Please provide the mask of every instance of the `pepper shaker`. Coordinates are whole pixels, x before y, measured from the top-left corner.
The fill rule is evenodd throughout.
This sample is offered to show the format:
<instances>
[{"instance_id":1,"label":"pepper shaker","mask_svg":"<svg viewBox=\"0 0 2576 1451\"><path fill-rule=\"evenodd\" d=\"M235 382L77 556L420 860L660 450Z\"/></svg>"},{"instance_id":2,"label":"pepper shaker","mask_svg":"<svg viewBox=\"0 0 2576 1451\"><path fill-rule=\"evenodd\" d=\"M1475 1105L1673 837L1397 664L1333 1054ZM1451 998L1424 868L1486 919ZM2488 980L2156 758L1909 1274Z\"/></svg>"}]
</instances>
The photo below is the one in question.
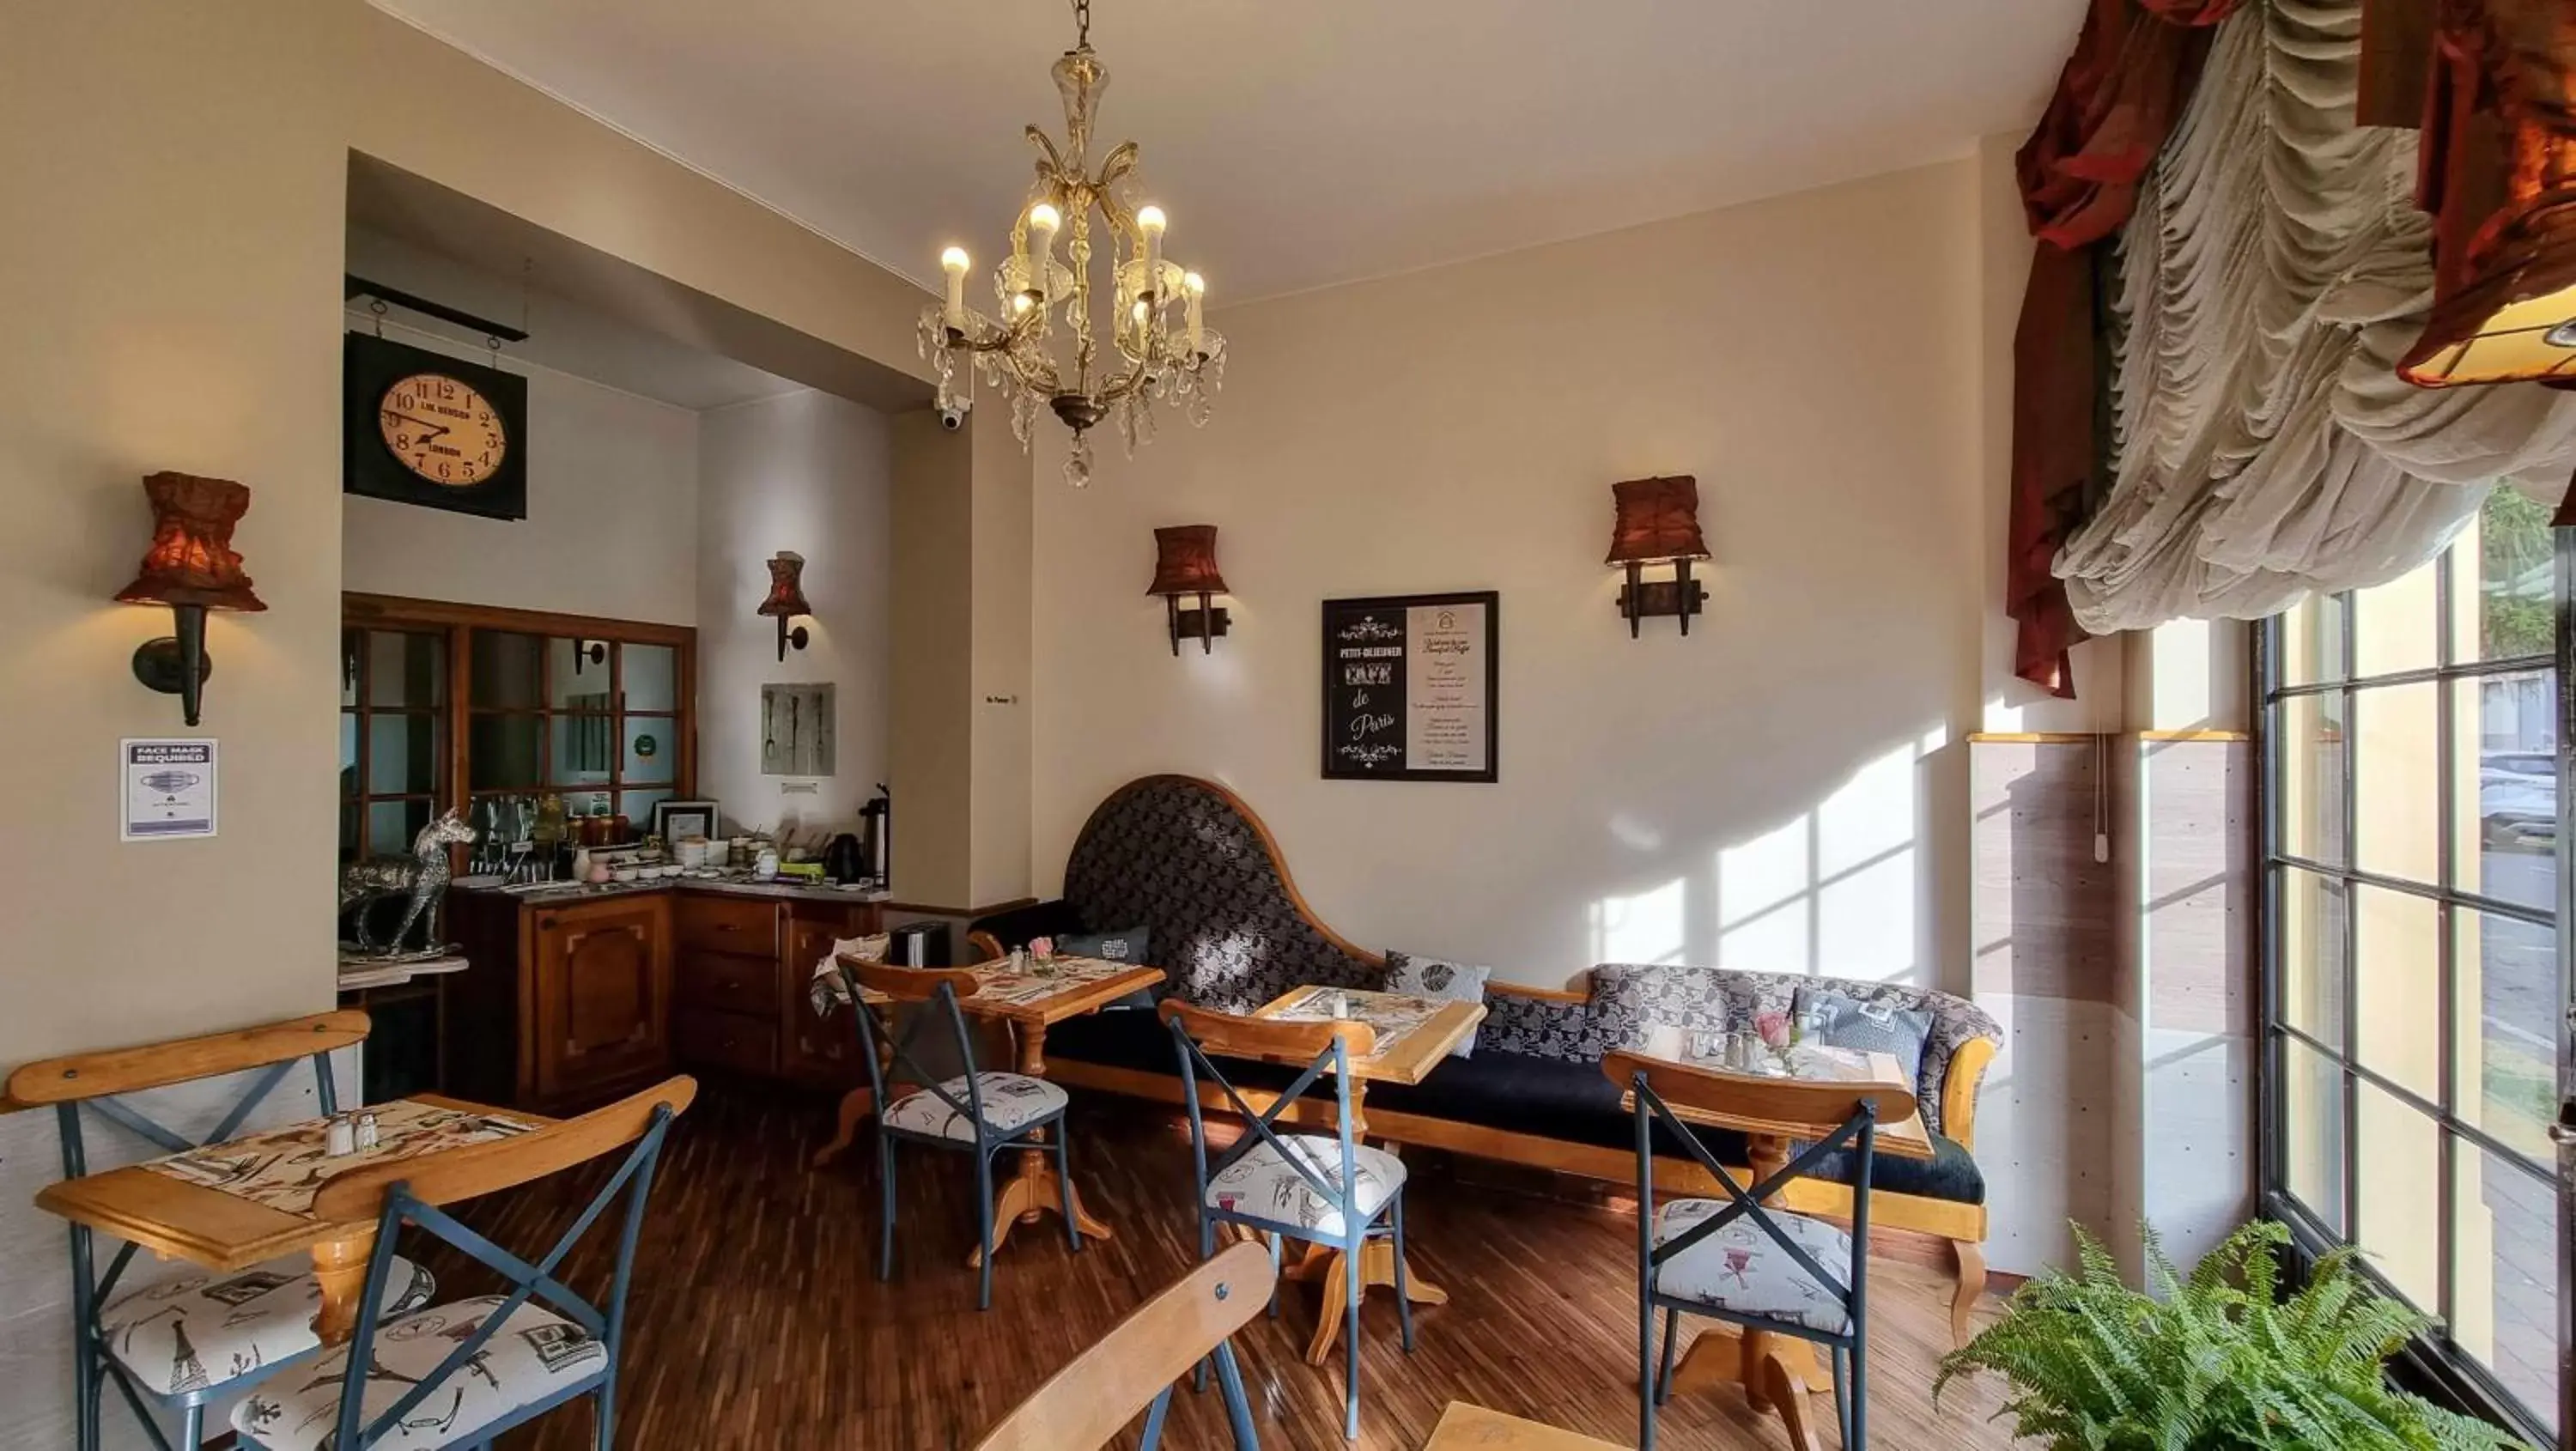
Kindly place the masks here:
<instances>
[{"instance_id":1,"label":"pepper shaker","mask_svg":"<svg viewBox=\"0 0 2576 1451\"><path fill-rule=\"evenodd\" d=\"M371 1111L362 1111L357 1116L355 1128L355 1147L361 1151L373 1150L379 1146L380 1135L377 1115Z\"/></svg>"}]
</instances>

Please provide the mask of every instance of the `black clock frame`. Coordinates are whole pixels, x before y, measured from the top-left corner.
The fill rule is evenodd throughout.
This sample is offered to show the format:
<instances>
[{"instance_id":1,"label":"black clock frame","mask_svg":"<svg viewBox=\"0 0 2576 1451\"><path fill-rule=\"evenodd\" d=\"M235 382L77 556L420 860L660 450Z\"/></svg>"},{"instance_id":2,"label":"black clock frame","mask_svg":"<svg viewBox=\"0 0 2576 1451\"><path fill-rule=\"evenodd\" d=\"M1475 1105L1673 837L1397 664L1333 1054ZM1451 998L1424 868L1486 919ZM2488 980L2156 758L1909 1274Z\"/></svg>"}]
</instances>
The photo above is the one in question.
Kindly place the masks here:
<instances>
[{"instance_id":1,"label":"black clock frame","mask_svg":"<svg viewBox=\"0 0 2576 1451\"><path fill-rule=\"evenodd\" d=\"M351 331L344 336L343 381L344 492L504 520L526 518L527 379L499 369L365 333ZM476 484L446 484L421 477L393 452L382 437L378 416L386 390L405 377L424 372L453 378L472 387L494 406L507 443L501 464L490 477Z\"/></svg>"}]
</instances>

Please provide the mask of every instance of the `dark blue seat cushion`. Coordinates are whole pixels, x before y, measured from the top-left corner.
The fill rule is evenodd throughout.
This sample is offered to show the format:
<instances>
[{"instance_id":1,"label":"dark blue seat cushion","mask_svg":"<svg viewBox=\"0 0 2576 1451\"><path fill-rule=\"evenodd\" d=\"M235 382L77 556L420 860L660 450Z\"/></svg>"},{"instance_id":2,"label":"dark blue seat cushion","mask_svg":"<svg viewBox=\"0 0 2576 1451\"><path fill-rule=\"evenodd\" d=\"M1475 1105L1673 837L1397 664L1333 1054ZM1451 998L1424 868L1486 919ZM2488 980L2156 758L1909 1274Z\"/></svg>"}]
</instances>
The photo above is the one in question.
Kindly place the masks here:
<instances>
[{"instance_id":1,"label":"dark blue seat cushion","mask_svg":"<svg viewBox=\"0 0 2576 1451\"><path fill-rule=\"evenodd\" d=\"M1634 1149L1634 1118L1621 1107L1622 1090L1594 1064L1483 1049L1469 1059L1446 1058L1420 1085L1372 1084L1366 1094L1368 1107L1619 1150ZM1150 1013L1120 1011L1067 1020L1050 1030L1045 1051L1053 1058L1174 1075L1179 1071L1168 1028ZM1881 1151L1872 1156L1873 1190L1968 1204L1983 1204L1986 1185L1971 1154L1954 1140L1933 1134L1934 1158L1924 1161ZM1228 1060L1222 1066L1238 1087L1281 1088L1295 1075L1283 1066ZM1700 1140L1723 1164L1742 1165L1746 1159L1742 1135L1707 1129ZM1853 1169L1847 1151L1825 1159L1814 1177L1848 1183ZM1686 1157L1686 1150L1658 1123L1654 1140L1658 1155Z\"/></svg>"}]
</instances>

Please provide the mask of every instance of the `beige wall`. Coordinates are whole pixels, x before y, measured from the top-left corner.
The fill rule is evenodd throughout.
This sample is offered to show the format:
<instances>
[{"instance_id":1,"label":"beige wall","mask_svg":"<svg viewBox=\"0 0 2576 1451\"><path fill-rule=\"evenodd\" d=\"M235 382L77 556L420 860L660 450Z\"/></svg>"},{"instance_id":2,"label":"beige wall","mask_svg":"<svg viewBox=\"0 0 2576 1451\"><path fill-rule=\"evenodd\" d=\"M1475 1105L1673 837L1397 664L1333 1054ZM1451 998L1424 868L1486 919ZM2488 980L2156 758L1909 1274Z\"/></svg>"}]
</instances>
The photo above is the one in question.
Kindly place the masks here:
<instances>
[{"instance_id":1,"label":"beige wall","mask_svg":"<svg viewBox=\"0 0 2576 1451\"><path fill-rule=\"evenodd\" d=\"M0 313L23 342L0 360L0 604L12 641L0 664L0 696L13 702L0 785L21 821L0 880L12 933L0 960L0 1065L55 1051L213 1028L322 1007L330 1003L337 596L341 587L338 387L345 178L350 151L362 151L831 344L918 374L910 330L922 293L793 223L353 0L306 0L214 7L156 0L90 7L7 0L0 58L0 185L21 223L0 232ZM223 741L222 837L211 841L119 846L110 809L117 737L178 731L177 703L136 686L125 661L135 643L167 629L167 615L109 603L149 537L138 477L164 467L238 478L255 492L238 538L270 613L214 620L207 732Z\"/></svg>"},{"instance_id":2,"label":"beige wall","mask_svg":"<svg viewBox=\"0 0 2576 1451\"><path fill-rule=\"evenodd\" d=\"M1311 904L1363 944L1490 961L1507 980L1554 983L1598 961L1671 959L1965 984L1964 763L1951 744L1975 721L1978 681L1977 289L1972 166L1963 161L1546 248L1245 307L1216 317L1233 348L1225 398L1204 431L1174 419L1129 463L1111 438L1089 490L1064 488L1044 449L1037 463L1036 864L1041 892L1056 886L1069 842L1101 795L1132 776L1170 769L1217 777L1241 791L1275 829ZM1323 598L1470 589L1501 591L1500 784L1330 783L1319 778L1318 607ZM1605 566L1612 481L1656 473L1696 474L1710 547L1710 607L1685 640L1665 618L1630 640ZM1147 597L1155 525L1216 523L1235 625L1211 655L1168 651L1161 602Z\"/></svg>"}]
</instances>

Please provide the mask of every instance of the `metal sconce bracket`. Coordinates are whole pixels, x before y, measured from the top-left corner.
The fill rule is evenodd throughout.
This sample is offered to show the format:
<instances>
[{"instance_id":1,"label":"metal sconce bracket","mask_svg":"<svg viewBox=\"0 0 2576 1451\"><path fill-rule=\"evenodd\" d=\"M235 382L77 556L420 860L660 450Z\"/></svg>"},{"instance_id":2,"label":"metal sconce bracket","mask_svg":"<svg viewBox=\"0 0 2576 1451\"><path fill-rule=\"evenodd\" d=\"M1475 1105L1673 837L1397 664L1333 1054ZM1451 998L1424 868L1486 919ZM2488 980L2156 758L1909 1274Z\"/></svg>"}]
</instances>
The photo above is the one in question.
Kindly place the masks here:
<instances>
[{"instance_id":1,"label":"metal sconce bracket","mask_svg":"<svg viewBox=\"0 0 2576 1451\"><path fill-rule=\"evenodd\" d=\"M1179 656L1181 640L1194 637L1201 639L1204 653L1212 654L1213 638L1229 634L1230 614L1226 608L1212 605L1211 592L1202 591L1197 596L1199 603L1196 608L1181 610L1178 595L1165 595L1172 655Z\"/></svg>"},{"instance_id":2,"label":"metal sconce bracket","mask_svg":"<svg viewBox=\"0 0 2576 1451\"><path fill-rule=\"evenodd\" d=\"M185 725L192 728L201 724L202 687L214 669L203 645L206 607L202 605L173 605L176 634L146 641L136 648L130 664L137 681L159 693L181 695Z\"/></svg>"},{"instance_id":3,"label":"metal sconce bracket","mask_svg":"<svg viewBox=\"0 0 2576 1451\"><path fill-rule=\"evenodd\" d=\"M1641 636L1641 619L1652 616L1675 616L1679 621L1681 634L1688 636L1691 616L1703 612L1708 597L1704 584L1690 577L1690 560L1675 560L1675 576L1671 581L1643 581L1641 563L1626 564L1626 582L1618 597L1618 607L1630 626L1632 639Z\"/></svg>"},{"instance_id":4,"label":"metal sconce bracket","mask_svg":"<svg viewBox=\"0 0 2576 1451\"><path fill-rule=\"evenodd\" d=\"M786 659L790 647L801 651L808 647L810 637L808 629L800 624L791 628L788 616L776 616L778 639L778 659L781 663Z\"/></svg>"}]
</instances>

